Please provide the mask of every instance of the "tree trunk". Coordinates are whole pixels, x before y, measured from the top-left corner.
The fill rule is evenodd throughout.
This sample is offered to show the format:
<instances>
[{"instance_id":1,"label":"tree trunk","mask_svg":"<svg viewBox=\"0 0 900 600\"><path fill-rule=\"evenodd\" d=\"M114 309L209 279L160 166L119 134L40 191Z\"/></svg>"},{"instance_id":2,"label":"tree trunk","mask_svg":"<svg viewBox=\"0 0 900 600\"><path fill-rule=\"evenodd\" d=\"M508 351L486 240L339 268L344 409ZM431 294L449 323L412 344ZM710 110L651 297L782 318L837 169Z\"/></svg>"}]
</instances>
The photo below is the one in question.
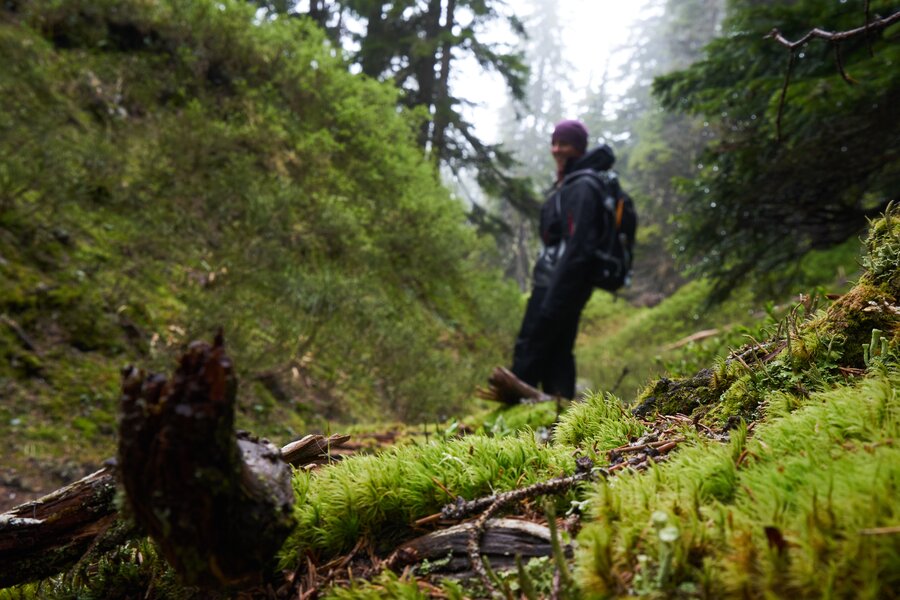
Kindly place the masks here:
<instances>
[{"instance_id":1,"label":"tree trunk","mask_svg":"<svg viewBox=\"0 0 900 600\"><path fill-rule=\"evenodd\" d=\"M172 380L131 369L124 378L119 437L119 474L136 522L147 529L167 560L188 584L209 587L241 588L260 583L292 526L293 495L289 470L278 449L267 441L234 434L234 407L237 385L220 334L213 346L195 341L182 358Z\"/></svg>"},{"instance_id":2,"label":"tree trunk","mask_svg":"<svg viewBox=\"0 0 900 600\"><path fill-rule=\"evenodd\" d=\"M435 107L432 140L432 158L438 166L445 152L445 133L450 121L450 112L452 108L450 104L449 79L452 57L452 49L454 45L453 30L455 19L456 0L448 0L445 19L441 33L442 37L441 48L440 75L434 93L435 97L434 101Z\"/></svg>"},{"instance_id":3,"label":"tree trunk","mask_svg":"<svg viewBox=\"0 0 900 600\"><path fill-rule=\"evenodd\" d=\"M411 105L432 108L435 102L437 54L441 29L440 20L442 12L442 0L429 0L427 12L424 16L424 23L422 43L424 47L420 54L413 53L410 59L415 65L414 69L418 90ZM433 131L431 121L426 121L420 126L419 145L425 150L433 140Z\"/></svg>"}]
</instances>

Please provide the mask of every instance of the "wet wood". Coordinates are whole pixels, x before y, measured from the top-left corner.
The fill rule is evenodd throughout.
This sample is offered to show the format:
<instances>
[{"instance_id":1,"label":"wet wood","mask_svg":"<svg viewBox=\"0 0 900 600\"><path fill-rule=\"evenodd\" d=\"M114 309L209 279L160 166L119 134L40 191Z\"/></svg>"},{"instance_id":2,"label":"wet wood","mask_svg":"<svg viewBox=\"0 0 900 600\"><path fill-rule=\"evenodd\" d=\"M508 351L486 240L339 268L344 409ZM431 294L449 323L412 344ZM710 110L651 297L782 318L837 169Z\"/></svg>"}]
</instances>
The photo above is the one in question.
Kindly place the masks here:
<instances>
[{"instance_id":1,"label":"wet wood","mask_svg":"<svg viewBox=\"0 0 900 600\"><path fill-rule=\"evenodd\" d=\"M243 434L234 436L234 417L237 383L220 334L212 346L198 341L191 344L170 380L131 368L124 377L119 434L119 476L136 523L147 530L168 562L190 586L239 589L259 584L272 567L274 557L293 525L291 473L278 448L266 441Z\"/></svg>"},{"instance_id":2,"label":"wet wood","mask_svg":"<svg viewBox=\"0 0 900 600\"><path fill-rule=\"evenodd\" d=\"M116 488L112 470L107 467L37 500L23 504L0 515L0 588L31 580L40 579L59 572L60 566L73 564L94 544L99 535L107 531L116 519L117 512L113 502Z\"/></svg>"},{"instance_id":3,"label":"wet wood","mask_svg":"<svg viewBox=\"0 0 900 600\"><path fill-rule=\"evenodd\" d=\"M350 439L350 435L335 434L328 437L314 434L309 434L300 439L286 445L280 450L284 461L296 467L311 464L317 464L328 460L330 454L333 449L343 448Z\"/></svg>"},{"instance_id":4,"label":"wet wood","mask_svg":"<svg viewBox=\"0 0 900 600\"><path fill-rule=\"evenodd\" d=\"M554 397L544 393L519 379L509 369L502 367L496 367L489 378L489 387L476 389L476 395L483 399L508 404L532 403L539 402L554 401Z\"/></svg>"},{"instance_id":5,"label":"wet wood","mask_svg":"<svg viewBox=\"0 0 900 600\"><path fill-rule=\"evenodd\" d=\"M386 561L384 565L394 570L399 571L410 565L417 564L426 559L430 561L433 572L454 572L465 571L471 567L467 552L467 545L476 523L469 521L419 537L402 545ZM516 554L526 558L551 555L552 550L550 530L544 525L521 519L502 518L487 520L480 542L481 554L487 556L492 566L502 569L514 567ZM571 545L566 545L564 549L567 555L571 555Z\"/></svg>"}]
</instances>

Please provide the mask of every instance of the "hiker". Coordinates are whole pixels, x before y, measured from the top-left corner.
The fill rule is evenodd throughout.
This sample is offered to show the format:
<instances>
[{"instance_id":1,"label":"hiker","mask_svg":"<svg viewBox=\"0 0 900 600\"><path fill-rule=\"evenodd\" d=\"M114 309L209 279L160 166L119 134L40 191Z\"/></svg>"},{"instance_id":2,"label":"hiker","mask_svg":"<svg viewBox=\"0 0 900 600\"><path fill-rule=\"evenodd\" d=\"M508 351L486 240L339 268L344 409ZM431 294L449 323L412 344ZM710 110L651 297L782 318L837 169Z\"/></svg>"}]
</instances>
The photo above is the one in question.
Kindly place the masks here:
<instances>
[{"instance_id":1,"label":"hiker","mask_svg":"<svg viewBox=\"0 0 900 600\"><path fill-rule=\"evenodd\" d=\"M540 228L542 247L533 271L533 286L519 334L515 343L512 373L522 381L534 387L541 386L546 394L571 399L575 396L576 369L573 351L581 313L593 290L592 269L596 268L595 252L600 230L597 224L604 217L599 189L584 174L586 169L605 171L612 167L614 160L612 150L604 144L587 151L588 132L584 124L576 120L564 120L557 124L551 137L551 152L557 164L557 178L541 209ZM491 378L491 385L505 402L519 401L508 396L514 392L498 381L498 369Z\"/></svg>"}]
</instances>

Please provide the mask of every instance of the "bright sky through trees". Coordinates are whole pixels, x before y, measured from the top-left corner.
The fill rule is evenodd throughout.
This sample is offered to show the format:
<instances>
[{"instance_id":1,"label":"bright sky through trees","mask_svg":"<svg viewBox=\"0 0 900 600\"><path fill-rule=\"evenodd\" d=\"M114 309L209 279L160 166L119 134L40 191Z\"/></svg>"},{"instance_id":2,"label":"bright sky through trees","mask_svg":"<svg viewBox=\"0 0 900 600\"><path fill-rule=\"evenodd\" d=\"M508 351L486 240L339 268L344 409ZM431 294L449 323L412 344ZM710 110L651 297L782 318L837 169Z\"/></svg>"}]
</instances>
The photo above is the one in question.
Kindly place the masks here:
<instances>
[{"instance_id":1,"label":"bright sky through trees","mask_svg":"<svg viewBox=\"0 0 900 600\"><path fill-rule=\"evenodd\" d=\"M649 0L558 0L565 25L566 59L571 65L571 82L560 82L566 89L573 117L577 114L579 105L590 90L595 89L606 76L609 92L614 95L627 89L629 82L626 76L628 53L622 49L631 34L631 28L648 8ZM504 107L506 99L505 85L499 75L484 71L474 61L462 63L453 84L457 95L475 103L468 112L476 126L477 134L488 142L495 142L498 134L498 111ZM536 1L513 0L508 5L521 19L527 19Z\"/></svg>"}]
</instances>

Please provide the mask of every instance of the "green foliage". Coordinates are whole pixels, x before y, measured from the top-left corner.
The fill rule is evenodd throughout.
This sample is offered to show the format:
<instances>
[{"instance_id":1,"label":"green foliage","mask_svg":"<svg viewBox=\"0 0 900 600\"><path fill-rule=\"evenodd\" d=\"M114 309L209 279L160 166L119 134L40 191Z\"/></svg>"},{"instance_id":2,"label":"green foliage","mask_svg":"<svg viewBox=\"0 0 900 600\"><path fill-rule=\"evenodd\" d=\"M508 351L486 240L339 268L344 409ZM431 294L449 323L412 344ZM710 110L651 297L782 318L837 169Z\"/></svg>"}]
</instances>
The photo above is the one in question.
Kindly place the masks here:
<instances>
[{"instance_id":1,"label":"green foliage","mask_svg":"<svg viewBox=\"0 0 900 600\"><path fill-rule=\"evenodd\" d=\"M0 600L33 600L51 598L58 600L104 600L110 598L120 598L137 597L164 600L187 600L201 597L199 590L185 587L179 582L175 573L168 566L151 541L143 539L128 542L88 564L84 564L63 575L48 579L36 584L28 584L0 590Z\"/></svg>"},{"instance_id":2,"label":"green foliage","mask_svg":"<svg viewBox=\"0 0 900 600\"><path fill-rule=\"evenodd\" d=\"M679 230L674 241L684 263L715 280L714 297L721 299L740 281L750 277L760 281L811 251L844 242L866 228L866 218L876 216L895 196L900 180L900 162L894 150L899 121L891 113L900 85L896 64L900 58L900 45L896 44L896 32L883 30L844 41L839 46L840 60L853 82L846 82L834 61L835 45L814 39L792 52L765 36L776 27L790 40L798 39L815 26L833 31L854 29L865 24L865 8L873 15L893 13L891 2L833 2L829 0L804 0L790 3L731 3L722 36L707 47L706 58L681 72L658 78L653 89L666 108L702 115L711 141L693 173L679 184L685 200L678 218ZM788 68L792 74L782 115L780 98Z\"/></svg>"},{"instance_id":3,"label":"green foliage","mask_svg":"<svg viewBox=\"0 0 900 600\"><path fill-rule=\"evenodd\" d=\"M752 339L765 339L789 309L789 303L776 304L757 298L759 291L743 286L734 290L727 301L711 306L706 301L714 285L706 280L697 280L684 285L673 295L652 308L637 308L598 292L591 300L582 315L582 333L578 341L577 354L580 373L589 389L611 391L629 403L650 379L664 374L669 377L690 376ZM859 244L848 242L831 250L811 253L798 262L790 284L777 298L788 298L790 294L818 295L844 291L849 287L848 277L858 274ZM713 329L718 333L695 341L686 341L692 334Z\"/></svg>"},{"instance_id":4,"label":"green foliage","mask_svg":"<svg viewBox=\"0 0 900 600\"><path fill-rule=\"evenodd\" d=\"M367 599L376 600L383 598L392 598L406 600L426 600L433 597L433 585L427 592L420 589L417 581L414 577L398 576L390 571L384 571L372 581L361 580L353 581L349 588L331 587L322 598L326 600L363 600ZM462 600L467 597L459 583L446 579L439 588L447 600Z\"/></svg>"},{"instance_id":5,"label":"green foliage","mask_svg":"<svg viewBox=\"0 0 900 600\"><path fill-rule=\"evenodd\" d=\"M494 250L467 225L463 208L437 183L434 170L416 146L411 115L397 109L397 91L364 77L351 75L314 26L294 18L257 21L253 6L237 1L96 2L47 0L1 9L0 50L8 67L0 73L0 285L0 311L35 343L31 350L10 327L0 324L0 376L9 389L0 404L15 416L29 412L28 422L66 436L72 420L92 417L71 412L83 393L97 399L95 409L114 414L120 367L130 362L165 372L182 345L222 328L242 379L240 425L282 440L336 419L431 418L460 411L480 373L477 366L497 361L513 336L519 295L488 266ZM75 424L94 440L84 459L96 460L112 452L105 423L94 431L82 419Z\"/></svg>"},{"instance_id":6,"label":"green foliage","mask_svg":"<svg viewBox=\"0 0 900 600\"><path fill-rule=\"evenodd\" d=\"M496 409L477 419L483 426L484 430L492 435L507 435L527 428L540 433L553 425L558 415L558 410L565 410L565 405L558 408L556 402L541 402L536 404L524 404Z\"/></svg>"},{"instance_id":7,"label":"green foliage","mask_svg":"<svg viewBox=\"0 0 900 600\"><path fill-rule=\"evenodd\" d=\"M900 262L900 224L897 220L898 214L894 205L885 211L884 218L874 221L866 241L866 254L863 260L863 265L875 283L891 285L891 280L897 278L897 266Z\"/></svg>"},{"instance_id":8,"label":"green foliage","mask_svg":"<svg viewBox=\"0 0 900 600\"><path fill-rule=\"evenodd\" d=\"M898 515L895 497L900 480L900 455L892 441L900 432L900 409L896 395L900 374L895 369L882 372L854 387L841 387L787 403L771 402L766 422L758 424L751 440L741 428L727 446L696 439L667 464L640 475L617 477L615 484L600 482L593 493L590 506L594 521L581 533L580 580L585 592L598 596L625 594L676 593L744 595L817 596L824 590L839 596L875 597L898 586L900 558L891 535L867 535L870 531L896 523Z\"/></svg>"},{"instance_id":9,"label":"green foliage","mask_svg":"<svg viewBox=\"0 0 900 600\"><path fill-rule=\"evenodd\" d=\"M577 355L580 375L591 389L610 391L625 399L632 399L648 379L668 371L672 375L692 373L705 366L714 358L743 343L745 330L740 327L753 323L759 317L754 315L754 305L747 290L734 296L731 302L703 311L704 301L711 286L707 281L699 280L684 285L678 292L652 308L635 309L622 302L611 302L606 294L595 294L584 313L584 335L578 340ZM720 333L709 338L675 348L669 347L681 338L712 328L720 328Z\"/></svg>"}]
</instances>

